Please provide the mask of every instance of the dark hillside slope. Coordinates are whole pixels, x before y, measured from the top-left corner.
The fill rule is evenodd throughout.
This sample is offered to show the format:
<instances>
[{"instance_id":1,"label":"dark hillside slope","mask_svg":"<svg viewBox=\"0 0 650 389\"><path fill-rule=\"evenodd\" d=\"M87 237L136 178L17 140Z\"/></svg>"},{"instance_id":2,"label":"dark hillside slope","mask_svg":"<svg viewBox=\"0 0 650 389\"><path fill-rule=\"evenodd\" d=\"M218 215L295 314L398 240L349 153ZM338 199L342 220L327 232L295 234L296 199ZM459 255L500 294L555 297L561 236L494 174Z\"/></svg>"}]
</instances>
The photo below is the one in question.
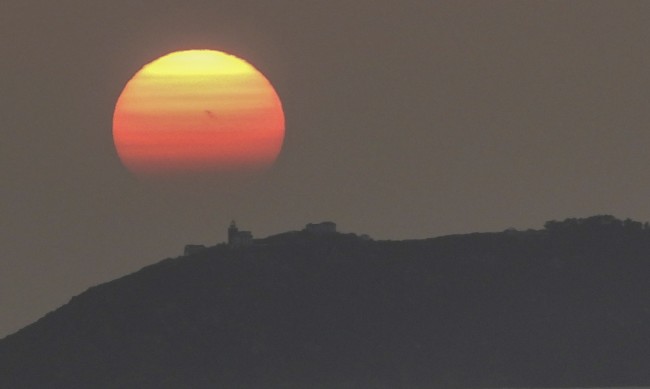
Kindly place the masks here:
<instances>
[{"instance_id":1,"label":"dark hillside slope","mask_svg":"<svg viewBox=\"0 0 650 389\"><path fill-rule=\"evenodd\" d=\"M638 223L601 216L547 223L544 231L475 234L414 241L370 241L344 234L316 237L303 232L283 234L258 241L255 246L233 249L221 245L192 256L166 260L119 279L90 289L35 323L0 341L0 388L417 388L479 386L604 386L650 385L650 229Z\"/></svg>"}]
</instances>

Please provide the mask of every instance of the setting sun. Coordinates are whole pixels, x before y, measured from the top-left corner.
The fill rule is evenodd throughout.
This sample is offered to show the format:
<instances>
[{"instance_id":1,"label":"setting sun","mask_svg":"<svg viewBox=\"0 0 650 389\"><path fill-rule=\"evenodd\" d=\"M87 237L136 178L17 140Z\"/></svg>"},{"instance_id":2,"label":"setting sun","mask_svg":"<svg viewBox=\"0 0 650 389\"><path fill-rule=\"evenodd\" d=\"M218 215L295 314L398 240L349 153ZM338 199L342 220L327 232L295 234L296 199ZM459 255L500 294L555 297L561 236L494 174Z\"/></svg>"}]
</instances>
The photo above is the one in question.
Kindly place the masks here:
<instances>
[{"instance_id":1,"label":"setting sun","mask_svg":"<svg viewBox=\"0 0 650 389\"><path fill-rule=\"evenodd\" d=\"M171 53L146 65L128 82L117 101L113 121L113 135L116 148L124 165L139 177L193 174L197 173L244 172L260 170L269 167L278 156L284 137L284 116L280 100L270 82L248 62L226 53L210 50L190 50Z\"/></svg>"}]
</instances>

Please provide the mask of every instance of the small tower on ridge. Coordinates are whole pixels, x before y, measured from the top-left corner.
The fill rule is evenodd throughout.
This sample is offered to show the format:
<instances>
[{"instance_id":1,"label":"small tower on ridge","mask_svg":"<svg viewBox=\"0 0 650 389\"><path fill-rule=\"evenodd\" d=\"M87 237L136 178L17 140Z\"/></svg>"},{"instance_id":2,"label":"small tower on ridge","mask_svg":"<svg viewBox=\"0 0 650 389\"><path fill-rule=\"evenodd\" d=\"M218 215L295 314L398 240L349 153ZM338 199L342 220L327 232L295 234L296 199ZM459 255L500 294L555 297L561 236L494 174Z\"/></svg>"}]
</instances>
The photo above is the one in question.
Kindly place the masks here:
<instances>
[{"instance_id":1,"label":"small tower on ridge","mask_svg":"<svg viewBox=\"0 0 650 389\"><path fill-rule=\"evenodd\" d=\"M251 231L240 231L236 225L235 221L233 220L230 225L228 229L228 245L231 247L236 247L247 246L252 244L253 238Z\"/></svg>"},{"instance_id":2,"label":"small tower on ridge","mask_svg":"<svg viewBox=\"0 0 650 389\"><path fill-rule=\"evenodd\" d=\"M234 239L239 231L234 220L233 221L232 220L228 229L228 242L231 246Z\"/></svg>"}]
</instances>

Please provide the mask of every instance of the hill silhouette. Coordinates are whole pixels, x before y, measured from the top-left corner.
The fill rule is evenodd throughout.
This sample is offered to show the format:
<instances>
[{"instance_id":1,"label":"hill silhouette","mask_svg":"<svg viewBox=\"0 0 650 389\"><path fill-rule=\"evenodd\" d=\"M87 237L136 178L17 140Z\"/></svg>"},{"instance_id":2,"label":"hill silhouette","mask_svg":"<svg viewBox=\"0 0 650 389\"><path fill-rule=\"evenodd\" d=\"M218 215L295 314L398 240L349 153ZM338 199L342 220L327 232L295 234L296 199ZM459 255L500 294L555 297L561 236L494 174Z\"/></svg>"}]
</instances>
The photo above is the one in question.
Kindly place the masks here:
<instances>
[{"instance_id":1,"label":"hill silhouette","mask_svg":"<svg viewBox=\"0 0 650 389\"><path fill-rule=\"evenodd\" d=\"M305 232L292 232L257 240L253 246L237 248L219 245L192 255L164 260L125 277L91 288L28 327L0 341L0 388L377 388L617 386L650 384L650 229L647 224L605 216L547 222L543 230L469 234L410 241L374 241L347 234L316 235Z\"/></svg>"}]
</instances>

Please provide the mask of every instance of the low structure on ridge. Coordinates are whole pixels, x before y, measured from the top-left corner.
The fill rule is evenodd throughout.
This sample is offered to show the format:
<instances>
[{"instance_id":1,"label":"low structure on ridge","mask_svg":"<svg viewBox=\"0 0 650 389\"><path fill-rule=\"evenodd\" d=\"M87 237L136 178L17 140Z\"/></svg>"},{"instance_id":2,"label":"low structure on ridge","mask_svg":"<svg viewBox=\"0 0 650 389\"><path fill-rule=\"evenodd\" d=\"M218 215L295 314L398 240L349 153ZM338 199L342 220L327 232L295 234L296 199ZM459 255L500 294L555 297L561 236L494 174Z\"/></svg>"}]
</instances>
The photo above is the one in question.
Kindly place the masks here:
<instances>
[{"instance_id":1,"label":"low structure on ridge","mask_svg":"<svg viewBox=\"0 0 650 389\"><path fill-rule=\"evenodd\" d=\"M189 244L185 246L184 251L184 255L191 255L197 253L206 249L206 246L204 245Z\"/></svg>"},{"instance_id":2,"label":"low structure on ridge","mask_svg":"<svg viewBox=\"0 0 650 389\"><path fill-rule=\"evenodd\" d=\"M336 233L336 225L334 222L326 221L327 222L315 223L311 223L307 224L304 230L305 231L318 235Z\"/></svg>"}]
</instances>

